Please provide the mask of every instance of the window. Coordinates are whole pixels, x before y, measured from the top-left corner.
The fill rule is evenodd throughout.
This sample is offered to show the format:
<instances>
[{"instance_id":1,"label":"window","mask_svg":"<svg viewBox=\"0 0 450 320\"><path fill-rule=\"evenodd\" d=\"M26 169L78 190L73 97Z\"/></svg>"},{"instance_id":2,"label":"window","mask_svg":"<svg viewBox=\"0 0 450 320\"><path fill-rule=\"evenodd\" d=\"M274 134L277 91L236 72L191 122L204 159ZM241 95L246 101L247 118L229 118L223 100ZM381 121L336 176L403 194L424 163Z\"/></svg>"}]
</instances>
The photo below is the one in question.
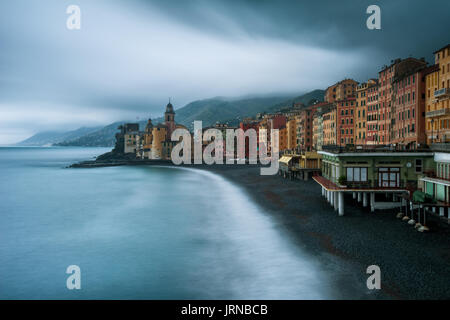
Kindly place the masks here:
<instances>
[{"instance_id":1,"label":"window","mask_svg":"<svg viewBox=\"0 0 450 320\"><path fill-rule=\"evenodd\" d=\"M367 182L367 168L351 167L347 167L346 170L347 178L346 176L347 181L352 182Z\"/></svg>"},{"instance_id":2,"label":"window","mask_svg":"<svg viewBox=\"0 0 450 320\"><path fill-rule=\"evenodd\" d=\"M415 172L417 173L421 173L423 169L423 160L421 159L416 159L415 162Z\"/></svg>"}]
</instances>

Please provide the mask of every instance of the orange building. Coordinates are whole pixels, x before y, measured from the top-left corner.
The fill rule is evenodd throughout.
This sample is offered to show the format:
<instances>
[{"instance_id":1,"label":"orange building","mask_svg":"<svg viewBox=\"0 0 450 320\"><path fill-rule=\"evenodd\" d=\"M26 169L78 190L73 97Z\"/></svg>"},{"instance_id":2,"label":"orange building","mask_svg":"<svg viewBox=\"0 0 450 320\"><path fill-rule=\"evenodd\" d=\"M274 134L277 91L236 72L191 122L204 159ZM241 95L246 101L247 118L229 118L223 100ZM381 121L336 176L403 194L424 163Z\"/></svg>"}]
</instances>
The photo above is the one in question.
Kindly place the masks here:
<instances>
[{"instance_id":1,"label":"orange building","mask_svg":"<svg viewBox=\"0 0 450 320\"><path fill-rule=\"evenodd\" d=\"M350 144L354 144L354 134L355 126L354 117L356 105L356 97L349 97L344 100L340 100L336 101L337 117L336 125L337 131L337 141L338 145L343 146Z\"/></svg>"},{"instance_id":2,"label":"orange building","mask_svg":"<svg viewBox=\"0 0 450 320\"><path fill-rule=\"evenodd\" d=\"M288 139L287 136L287 129L285 125L284 127L280 128L279 129L279 151L283 151L288 149L287 146Z\"/></svg>"},{"instance_id":3,"label":"orange building","mask_svg":"<svg viewBox=\"0 0 450 320\"><path fill-rule=\"evenodd\" d=\"M448 45L434 52L435 56L435 65L429 68L425 75L426 113L426 127L427 143L443 143L450 142L450 43Z\"/></svg>"},{"instance_id":4,"label":"orange building","mask_svg":"<svg viewBox=\"0 0 450 320\"><path fill-rule=\"evenodd\" d=\"M324 98L325 102L327 102L331 103L340 100L344 100L355 95L356 88L358 84L359 83L354 80L350 79L345 79L327 88L325 94Z\"/></svg>"},{"instance_id":5,"label":"orange building","mask_svg":"<svg viewBox=\"0 0 450 320\"><path fill-rule=\"evenodd\" d=\"M297 137L296 120L294 116L293 116L289 118L288 119L286 125L287 145L287 149L292 150L296 149L297 145Z\"/></svg>"}]
</instances>

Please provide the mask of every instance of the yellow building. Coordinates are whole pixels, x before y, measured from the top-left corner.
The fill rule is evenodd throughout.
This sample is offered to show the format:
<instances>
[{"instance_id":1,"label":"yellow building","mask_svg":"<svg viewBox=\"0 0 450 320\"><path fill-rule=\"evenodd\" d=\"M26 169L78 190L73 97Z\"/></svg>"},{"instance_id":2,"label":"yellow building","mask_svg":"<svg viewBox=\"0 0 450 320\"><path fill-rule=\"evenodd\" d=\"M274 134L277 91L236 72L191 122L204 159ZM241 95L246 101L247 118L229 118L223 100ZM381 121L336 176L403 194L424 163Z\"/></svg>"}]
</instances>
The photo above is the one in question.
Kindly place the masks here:
<instances>
[{"instance_id":1,"label":"yellow building","mask_svg":"<svg viewBox=\"0 0 450 320\"><path fill-rule=\"evenodd\" d=\"M425 109L427 143L435 143L450 142L450 43L448 45L434 52L435 56L435 65L429 68L426 73L425 80L425 88L426 102Z\"/></svg>"},{"instance_id":2,"label":"yellow building","mask_svg":"<svg viewBox=\"0 0 450 320\"><path fill-rule=\"evenodd\" d=\"M151 153L151 159L164 159L163 152L163 144L166 140L167 132L167 128L162 124L157 124L153 129L152 133L153 137Z\"/></svg>"},{"instance_id":3,"label":"yellow building","mask_svg":"<svg viewBox=\"0 0 450 320\"><path fill-rule=\"evenodd\" d=\"M321 163L322 155L314 151L306 151L301 154L300 163L300 168L311 169L320 169L321 167Z\"/></svg>"},{"instance_id":4,"label":"yellow building","mask_svg":"<svg viewBox=\"0 0 450 320\"><path fill-rule=\"evenodd\" d=\"M147 159L151 158L151 153L153 138L153 126L152 121L153 120L149 119L145 128L145 130L143 134L142 150L143 158Z\"/></svg>"},{"instance_id":5,"label":"yellow building","mask_svg":"<svg viewBox=\"0 0 450 320\"><path fill-rule=\"evenodd\" d=\"M367 90L373 86L377 84L377 80L373 79L369 79L369 80L358 85L356 89L356 107L354 115L354 121L355 125L354 138L355 144L362 145L366 143L367 129Z\"/></svg>"},{"instance_id":6,"label":"yellow building","mask_svg":"<svg viewBox=\"0 0 450 320\"><path fill-rule=\"evenodd\" d=\"M287 144L288 140L287 135L287 128L285 127L283 127L279 129L279 151L283 151L287 149Z\"/></svg>"},{"instance_id":7,"label":"yellow building","mask_svg":"<svg viewBox=\"0 0 450 320\"><path fill-rule=\"evenodd\" d=\"M336 145L337 143L336 126L336 107L331 110L323 114L323 145Z\"/></svg>"},{"instance_id":8,"label":"yellow building","mask_svg":"<svg viewBox=\"0 0 450 320\"><path fill-rule=\"evenodd\" d=\"M350 97L353 97L355 94L356 88L358 84L359 83L354 80L350 79L345 79L327 88L324 97L325 101L330 103L341 100L345 100Z\"/></svg>"},{"instance_id":9,"label":"yellow building","mask_svg":"<svg viewBox=\"0 0 450 320\"><path fill-rule=\"evenodd\" d=\"M290 117L292 118L289 118L286 124L287 142L287 149L292 150L294 150L297 146L297 130L295 117Z\"/></svg>"}]
</instances>

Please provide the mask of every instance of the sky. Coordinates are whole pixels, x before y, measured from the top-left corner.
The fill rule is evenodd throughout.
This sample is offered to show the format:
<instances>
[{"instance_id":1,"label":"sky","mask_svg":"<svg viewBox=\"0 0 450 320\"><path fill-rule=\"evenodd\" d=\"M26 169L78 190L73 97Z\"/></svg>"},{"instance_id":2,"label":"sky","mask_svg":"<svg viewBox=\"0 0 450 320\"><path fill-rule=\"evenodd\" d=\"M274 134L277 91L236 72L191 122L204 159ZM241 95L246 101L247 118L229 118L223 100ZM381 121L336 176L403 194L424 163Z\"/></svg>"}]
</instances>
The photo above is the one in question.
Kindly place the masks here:
<instances>
[{"instance_id":1,"label":"sky","mask_svg":"<svg viewBox=\"0 0 450 320\"><path fill-rule=\"evenodd\" d=\"M363 81L377 76L377 72L395 58L424 57L431 63L433 59L432 52L450 43L450 0L385 0L341 0L288 1L282 0L72 0L5 0L0 2L0 144L12 144L41 131L60 130L68 131L83 126L105 125L115 121L142 119L161 116L170 96L176 110L191 101L219 96L299 94L316 89L323 89L342 79L347 78ZM381 10L381 30L369 30L366 26L367 6L377 4ZM70 5L78 5L81 11L81 29L69 30L65 24L70 15L65 12Z\"/></svg>"}]
</instances>

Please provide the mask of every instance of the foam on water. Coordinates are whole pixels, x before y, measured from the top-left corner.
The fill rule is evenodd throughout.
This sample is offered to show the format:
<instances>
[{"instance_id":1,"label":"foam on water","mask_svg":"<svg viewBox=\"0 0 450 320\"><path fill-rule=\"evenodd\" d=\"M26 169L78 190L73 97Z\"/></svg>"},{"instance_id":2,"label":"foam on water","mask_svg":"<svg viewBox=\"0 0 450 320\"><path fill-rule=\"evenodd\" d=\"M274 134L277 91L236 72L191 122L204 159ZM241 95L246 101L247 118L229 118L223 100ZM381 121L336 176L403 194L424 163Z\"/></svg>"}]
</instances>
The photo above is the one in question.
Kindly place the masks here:
<instances>
[{"instance_id":1,"label":"foam on water","mask_svg":"<svg viewBox=\"0 0 450 320\"><path fill-rule=\"evenodd\" d=\"M246 195L244 191L220 176L204 170L168 167L119 167L88 169L62 169L74 161L104 152L104 150L72 148L0 148L0 260L0 298L29 299L226 299L309 299L332 298L326 276L316 260L289 241L280 226ZM66 267L73 264L79 265L82 273L82 290L66 290Z\"/></svg>"}]
</instances>

